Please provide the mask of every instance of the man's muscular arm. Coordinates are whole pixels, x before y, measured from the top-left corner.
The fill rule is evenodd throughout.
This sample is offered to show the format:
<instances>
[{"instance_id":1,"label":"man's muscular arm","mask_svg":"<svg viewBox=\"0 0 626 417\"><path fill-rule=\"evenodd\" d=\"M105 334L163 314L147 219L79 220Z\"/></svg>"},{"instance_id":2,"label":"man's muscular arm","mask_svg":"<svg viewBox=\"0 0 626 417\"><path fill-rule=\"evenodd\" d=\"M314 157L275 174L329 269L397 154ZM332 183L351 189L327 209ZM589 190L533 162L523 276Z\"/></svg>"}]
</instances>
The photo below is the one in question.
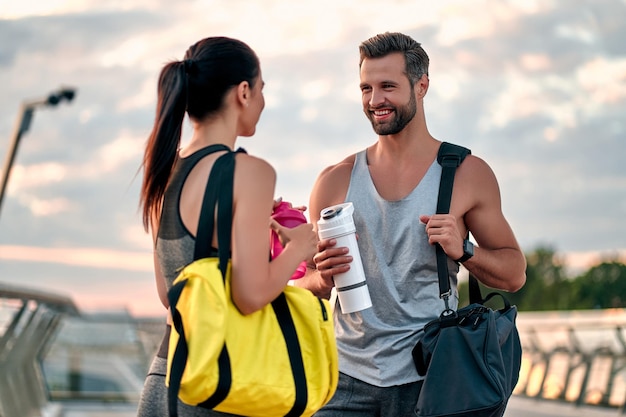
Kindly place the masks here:
<instances>
[{"instance_id":1,"label":"man's muscular arm","mask_svg":"<svg viewBox=\"0 0 626 417\"><path fill-rule=\"evenodd\" d=\"M451 205L451 215L420 216L421 221L425 223L430 244L439 243L450 258L457 259L463 255L463 240L469 231L478 245L474 251L474 256L462 264L486 286L512 292L519 290L525 283L526 261L512 230L501 210L501 200L499 187L495 176L489 166L482 159L469 155L457 171Z\"/></svg>"},{"instance_id":2,"label":"man's muscular arm","mask_svg":"<svg viewBox=\"0 0 626 417\"><path fill-rule=\"evenodd\" d=\"M335 247L337 239L327 239L318 242L318 251L309 262L306 275L300 279L293 282L295 286L307 288L319 297L328 298L334 285L333 278L335 274L343 273L349 270L352 256L347 255L349 249L345 247ZM309 205L311 221L316 229L321 210L327 207L345 202L346 195L354 160L354 154L338 164L329 167L320 173L311 193Z\"/></svg>"}]
</instances>

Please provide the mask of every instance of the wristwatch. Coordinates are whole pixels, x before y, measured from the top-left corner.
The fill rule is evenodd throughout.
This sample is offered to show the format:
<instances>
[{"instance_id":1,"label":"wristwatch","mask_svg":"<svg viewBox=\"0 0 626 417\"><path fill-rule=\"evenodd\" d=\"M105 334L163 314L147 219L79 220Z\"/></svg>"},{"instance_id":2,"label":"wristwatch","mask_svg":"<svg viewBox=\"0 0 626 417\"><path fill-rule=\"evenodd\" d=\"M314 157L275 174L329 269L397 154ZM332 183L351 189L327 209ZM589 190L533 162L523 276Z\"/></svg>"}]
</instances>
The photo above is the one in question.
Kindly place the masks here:
<instances>
[{"instance_id":1,"label":"wristwatch","mask_svg":"<svg viewBox=\"0 0 626 417\"><path fill-rule=\"evenodd\" d=\"M472 242L468 239L464 239L463 244L463 255L459 258L454 261L460 263L461 263L466 261L471 258L474 254L474 246Z\"/></svg>"}]
</instances>

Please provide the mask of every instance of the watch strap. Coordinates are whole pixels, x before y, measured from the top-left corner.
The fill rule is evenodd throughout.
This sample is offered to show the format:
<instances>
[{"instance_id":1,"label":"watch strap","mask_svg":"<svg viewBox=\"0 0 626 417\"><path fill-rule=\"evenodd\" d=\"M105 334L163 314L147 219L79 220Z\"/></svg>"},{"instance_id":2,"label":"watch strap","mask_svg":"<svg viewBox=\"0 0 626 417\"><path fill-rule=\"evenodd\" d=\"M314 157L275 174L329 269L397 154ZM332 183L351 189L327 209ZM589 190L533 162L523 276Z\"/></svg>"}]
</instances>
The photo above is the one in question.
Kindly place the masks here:
<instances>
[{"instance_id":1,"label":"watch strap","mask_svg":"<svg viewBox=\"0 0 626 417\"><path fill-rule=\"evenodd\" d=\"M459 258L455 260L455 262L460 263L464 262L473 257L473 244L467 239L466 238L463 242L463 255ZM472 251L468 250L468 246L472 247Z\"/></svg>"}]
</instances>

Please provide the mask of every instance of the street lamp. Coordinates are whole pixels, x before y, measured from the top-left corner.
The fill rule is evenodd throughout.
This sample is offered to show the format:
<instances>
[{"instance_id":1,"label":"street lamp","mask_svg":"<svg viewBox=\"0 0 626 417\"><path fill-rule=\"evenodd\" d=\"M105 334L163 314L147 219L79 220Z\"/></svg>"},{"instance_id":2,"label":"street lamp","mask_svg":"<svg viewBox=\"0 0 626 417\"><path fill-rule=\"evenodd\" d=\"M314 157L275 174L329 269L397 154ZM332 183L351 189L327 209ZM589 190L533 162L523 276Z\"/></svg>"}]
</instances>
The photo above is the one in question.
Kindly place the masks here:
<instances>
[{"instance_id":1,"label":"street lamp","mask_svg":"<svg viewBox=\"0 0 626 417\"><path fill-rule=\"evenodd\" d=\"M54 107L64 100L71 102L75 96L76 91L74 88L64 87L51 93L46 97L38 99L26 101L21 104L19 116L9 149L3 168L0 186L0 210L2 203L10 172L21 136L28 131L34 114L34 110L38 107L50 106Z\"/></svg>"}]
</instances>

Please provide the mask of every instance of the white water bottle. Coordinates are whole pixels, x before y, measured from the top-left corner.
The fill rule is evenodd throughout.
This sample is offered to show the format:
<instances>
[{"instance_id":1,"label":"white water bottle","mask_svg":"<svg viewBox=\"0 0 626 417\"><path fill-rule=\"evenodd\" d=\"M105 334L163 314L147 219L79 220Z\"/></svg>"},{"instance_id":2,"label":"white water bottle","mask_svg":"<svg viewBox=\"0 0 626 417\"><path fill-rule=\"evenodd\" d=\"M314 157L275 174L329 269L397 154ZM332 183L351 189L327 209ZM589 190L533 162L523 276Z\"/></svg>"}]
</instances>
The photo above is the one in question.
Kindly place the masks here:
<instances>
[{"instance_id":1,"label":"white water bottle","mask_svg":"<svg viewBox=\"0 0 626 417\"><path fill-rule=\"evenodd\" d=\"M363 310L372 306L371 300L357 243L355 226L352 215L354 211L353 203L348 202L323 209L320 213L320 219L317 224L319 239L326 239L334 238L338 241L335 247L348 247L349 253L353 258L349 271L334 276L334 282L342 313L350 313Z\"/></svg>"}]
</instances>

